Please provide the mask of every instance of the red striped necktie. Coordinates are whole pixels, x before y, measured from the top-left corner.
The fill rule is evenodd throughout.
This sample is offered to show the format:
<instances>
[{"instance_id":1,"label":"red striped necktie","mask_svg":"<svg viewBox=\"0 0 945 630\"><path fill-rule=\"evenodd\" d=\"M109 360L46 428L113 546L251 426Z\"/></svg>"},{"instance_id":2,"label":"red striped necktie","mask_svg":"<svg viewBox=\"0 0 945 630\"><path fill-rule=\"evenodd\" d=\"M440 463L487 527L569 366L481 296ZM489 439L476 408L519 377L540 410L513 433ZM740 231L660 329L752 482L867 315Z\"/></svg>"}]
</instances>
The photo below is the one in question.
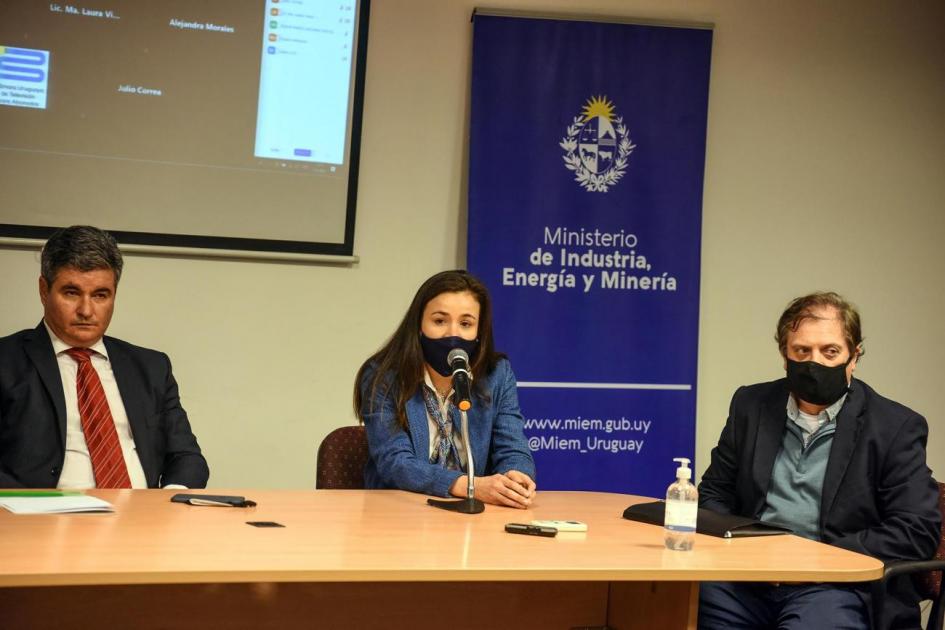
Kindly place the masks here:
<instances>
[{"instance_id":1,"label":"red striped necktie","mask_svg":"<svg viewBox=\"0 0 945 630\"><path fill-rule=\"evenodd\" d=\"M131 488L130 480L118 436L101 381L91 362L92 350L81 348L72 348L66 351L78 364L77 375L77 391L79 414L91 461L97 488Z\"/></svg>"}]
</instances>

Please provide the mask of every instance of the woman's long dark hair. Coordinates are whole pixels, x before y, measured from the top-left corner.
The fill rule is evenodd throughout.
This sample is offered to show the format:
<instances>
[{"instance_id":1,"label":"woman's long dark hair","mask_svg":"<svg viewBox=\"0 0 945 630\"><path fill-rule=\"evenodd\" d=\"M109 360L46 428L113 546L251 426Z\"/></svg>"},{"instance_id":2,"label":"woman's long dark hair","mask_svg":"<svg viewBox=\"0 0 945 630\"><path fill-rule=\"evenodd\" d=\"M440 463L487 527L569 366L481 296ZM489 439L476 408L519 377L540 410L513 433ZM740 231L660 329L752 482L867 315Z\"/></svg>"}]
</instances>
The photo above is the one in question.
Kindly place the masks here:
<instances>
[{"instance_id":1,"label":"woman's long dark hair","mask_svg":"<svg viewBox=\"0 0 945 630\"><path fill-rule=\"evenodd\" d=\"M354 385L354 410L359 419L363 421L362 411L370 411L379 394L385 398L394 394L397 420L401 427L407 429L406 403L419 389L424 381L425 364L420 342L420 331L424 309L431 300L443 293L471 292L480 305L478 328L479 347L471 366L474 382L474 394L484 402L489 401L489 393L484 389L485 376L493 371L502 355L495 351L490 297L483 283L464 269L439 272L427 280L420 286L406 314L393 335L381 349L365 361L357 373ZM369 382L361 383L367 377Z\"/></svg>"}]
</instances>

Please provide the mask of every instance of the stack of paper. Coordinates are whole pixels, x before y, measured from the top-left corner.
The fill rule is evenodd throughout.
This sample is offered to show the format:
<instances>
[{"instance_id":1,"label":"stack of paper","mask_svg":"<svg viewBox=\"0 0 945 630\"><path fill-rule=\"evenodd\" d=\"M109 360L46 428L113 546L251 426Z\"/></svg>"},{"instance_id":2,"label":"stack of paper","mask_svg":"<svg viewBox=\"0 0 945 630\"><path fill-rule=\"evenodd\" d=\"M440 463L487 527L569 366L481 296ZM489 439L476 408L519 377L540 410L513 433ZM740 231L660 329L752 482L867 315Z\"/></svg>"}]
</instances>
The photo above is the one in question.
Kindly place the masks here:
<instances>
[{"instance_id":1,"label":"stack of paper","mask_svg":"<svg viewBox=\"0 0 945 630\"><path fill-rule=\"evenodd\" d=\"M50 492L6 492L0 491L0 506L16 514L52 514L98 512L113 512L114 510L111 504L96 497L72 493Z\"/></svg>"}]
</instances>

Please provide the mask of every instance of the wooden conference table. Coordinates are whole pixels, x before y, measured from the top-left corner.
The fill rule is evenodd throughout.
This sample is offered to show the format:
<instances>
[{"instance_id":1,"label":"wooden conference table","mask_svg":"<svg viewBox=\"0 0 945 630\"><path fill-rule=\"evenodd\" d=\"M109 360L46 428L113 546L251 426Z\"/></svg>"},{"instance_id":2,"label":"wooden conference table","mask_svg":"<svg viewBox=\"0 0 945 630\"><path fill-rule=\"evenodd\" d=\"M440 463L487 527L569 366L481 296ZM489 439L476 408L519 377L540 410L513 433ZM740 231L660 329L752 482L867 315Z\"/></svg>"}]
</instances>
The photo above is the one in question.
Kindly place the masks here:
<instances>
[{"instance_id":1,"label":"wooden conference table","mask_svg":"<svg viewBox=\"0 0 945 630\"><path fill-rule=\"evenodd\" d=\"M113 503L116 513L27 516L0 511L0 626L7 628L428 628L558 628L591 627L672 629L694 627L699 580L789 581L868 581L882 576L879 560L789 535L732 540L697 535L693 552L677 552L664 549L661 528L621 519L626 506L650 499L608 493L542 492L528 511L488 506L482 515L461 515L429 507L424 496L400 491L214 491L243 495L258 502L255 508L198 507L168 502L173 490L96 490L89 493ZM534 519L583 520L589 532L546 538L507 534L503 524ZM245 521L276 521L285 528L256 528Z\"/></svg>"}]
</instances>

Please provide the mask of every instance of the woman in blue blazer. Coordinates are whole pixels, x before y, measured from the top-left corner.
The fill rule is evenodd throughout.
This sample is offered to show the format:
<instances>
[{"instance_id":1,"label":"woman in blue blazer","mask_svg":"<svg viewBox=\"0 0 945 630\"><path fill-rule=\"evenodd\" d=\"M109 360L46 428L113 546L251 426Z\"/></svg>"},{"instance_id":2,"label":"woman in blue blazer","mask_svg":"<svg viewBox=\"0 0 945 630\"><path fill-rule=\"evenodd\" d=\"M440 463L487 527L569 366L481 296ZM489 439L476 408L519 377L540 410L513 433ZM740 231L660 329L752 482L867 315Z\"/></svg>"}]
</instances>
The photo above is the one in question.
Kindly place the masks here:
<instances>
[{"instance_id":1,"label":"woman in blue blazer","mask_svg":"<svg viewBox=\"0 0 945 630\"><path fill-rule=\"evenodd\" d=\"M367 488L395 488L440 496L465 497L467 485L465 451L461 436L460 416L451 398L451 373L446 357L454 347L468 352L473 381L472 406L468 412L469 438L473 461L476 498L487 503L523 508L528 507L535 496L535 465L523 433L523 419L518 404L515 379L507 359L494 348L490 298L484 285L467 271L457 270L436 274L420 286L404 318L389 341L362 365L355 380L354 405L356 413L365 426L371 455L364 472Z\"/></svg>"}]
</instances>

